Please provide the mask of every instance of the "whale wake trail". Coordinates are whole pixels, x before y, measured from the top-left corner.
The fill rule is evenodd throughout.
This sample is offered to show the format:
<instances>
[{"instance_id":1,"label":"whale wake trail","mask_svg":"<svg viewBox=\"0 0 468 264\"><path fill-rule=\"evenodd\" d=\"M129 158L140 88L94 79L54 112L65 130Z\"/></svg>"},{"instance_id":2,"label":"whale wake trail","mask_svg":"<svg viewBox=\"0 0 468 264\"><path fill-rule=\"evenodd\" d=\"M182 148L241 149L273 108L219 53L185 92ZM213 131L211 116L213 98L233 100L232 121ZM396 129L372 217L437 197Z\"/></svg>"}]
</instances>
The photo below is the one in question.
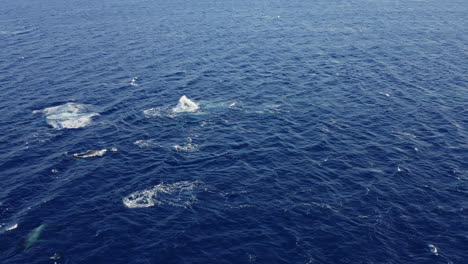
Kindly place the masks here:
<instances>
[{"instance_id":1,"label":"whale wake trail","mask_svg":"<svg viewBox=\"0 0 468 264\"><path fill-rule=\"evenodd\" d=\"M153 188L141 191L137 191L123 198L123 204L129 208L140 208L151 207L157 205L169 205L179 207L187 207L197 200L196 199L195 191L203 184L201 181L182 181L171 184L167 184L161 183L153 187Z\"/></svg>"}]
</instances>

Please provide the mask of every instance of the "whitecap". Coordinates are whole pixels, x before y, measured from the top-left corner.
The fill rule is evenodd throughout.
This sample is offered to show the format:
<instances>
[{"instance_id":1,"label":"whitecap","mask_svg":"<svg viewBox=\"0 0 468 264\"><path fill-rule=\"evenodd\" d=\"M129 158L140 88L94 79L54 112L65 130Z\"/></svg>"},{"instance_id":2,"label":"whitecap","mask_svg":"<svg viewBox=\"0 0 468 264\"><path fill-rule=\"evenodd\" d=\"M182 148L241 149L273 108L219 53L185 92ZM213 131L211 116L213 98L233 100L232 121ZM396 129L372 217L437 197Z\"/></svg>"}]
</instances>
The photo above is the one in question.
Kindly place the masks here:
<instances>
[{"instance_id":1,"label":"whitecap","mask_svg":"<svg viewBox=\"0 0 468 264\"><path fill-rule=\"evenodd\" d=\"M11 224L0 223L0 234L2 234L9 231L16 229L18 227L18 223L13 223L15 224L9 223Z\"/></svg>"},{"instance_id":2,"label":"whitecap","mask_svg":"<svg viewBox=\"0 0 468 264\"><path fill-rule=\"evenodd\" d=\"M10 226L6 228L6 231L10 231L15 229L19 226L18 225L16 222L15 224Z\"/></svg>"},{"instance_id":3,"label":"whitecap","mask_svg":"<svg viewBox=\"0 0 468 264\"><path fill-rule=\"evenodd\" d=\"M135 77L134 77L131 81L130 85L133 86L138 86L138 83L137 85L136 80L139 78Z\"/></svg>"},{"instance_id":4,"label":"whitecap","mask_svg":"<svg viewBox=\"0 0 468 264\"><path fill-rule=\"evenodd\" d=\"M129 208L142 208L154 206L157 201L154 197L157 197L157 193L154 189L150 189L150 190L137 191L124 198L123 201L124 205L128 207Z\"/></svg>"},{"instance_id":5,"label":"whitecap","mask_svg":"<svg viewBox=\"0 0 468 264\"><path fill-rule=\"evenodd\" d=\"M171 184L166 184L162 183L157 185L150 189L135 192L123 198L123 204L129 208L142 208L151 207L155 205L168 205L180 207L185 207L189 206L196 201L195 191L199 186L203 184L201 181L181 181Z\"/></svg>"},{"instance_id":6,"label":"whitecap","mask_svg":"<svg viewBox=\"0 0 468 264\"><path fill-rule=\"evenodd\" d=\"M431 244L428 245L428 246L433 254L437 256L439 255L438 250L439 249L435 246Z\"/></svg>"},{"instance_id":7,"label":"whitecap","mask_svg":"<svg viewBox=\"0 0 468 264\"><path fill-rule=\"evenodd\" d=\"M150 140L138 140L134 142L134 144L141 148L149 147L153 145L153 142Z\"/></svg>"},{"instance_id":8,"label":"whitecap","mask_svg":"<svg viewBox=\"0 0 468 264\"><path fill-rule=\"evenodd\" d=\"M194 112L198 110L199 109L199 105L186 97L184 94L179 100L177 105L173 110L174 113L189 112Z\"/></svg>"},{"instance_id":9,"label":"whitecap","mask_svg":"<svg viewBox=\"0 0 468 264\"><path fill-rule=\"evenodd\" d=\"M66 104L58 106L46 108L42 110L36 110L32 113L44 113L46 116L46 120L49 125L56 129L69 129L80 128L88 126L92 122L92 117L100 115L100 114L89 111L87 105L72 103L66 103Z\"/></svg>"},{"instance_id":10,"label":"whitecap","mask_svg":"<svg viewBox=\"0 0 468 264\"><path fill-rule=\"evenodd\" d=\"M192 143L192 139L189 137L187 139L188 142L186 144L182 145L173 145L173 147L176 151L181 152L195 152L199 150L198 144L196 144Z\"/></svg>"},{"instance_id":11,"label":"whitecap","mask_svg":"<svg viewBox=\"0 0 468 264\"><path fill-rule=\"evenodd\" d=\"M199 150L198 145L196 144L188 143L186 144L181 146L179 145L174 145L173 147L176 151L181 152L195 152Z\"/></svg>"},{"instance_id":12,"label":"whitecap","mask_svg":"<svg viewBox=\"0 0 468 264\"><path fill-rule=\"evenodd\" d=\"M166 110L160 107L156 107L158 108L152 108L144 110L143 112L146 118L154 117L158 117L169 116L168 110Z\"/></svg>"}]
</instances>

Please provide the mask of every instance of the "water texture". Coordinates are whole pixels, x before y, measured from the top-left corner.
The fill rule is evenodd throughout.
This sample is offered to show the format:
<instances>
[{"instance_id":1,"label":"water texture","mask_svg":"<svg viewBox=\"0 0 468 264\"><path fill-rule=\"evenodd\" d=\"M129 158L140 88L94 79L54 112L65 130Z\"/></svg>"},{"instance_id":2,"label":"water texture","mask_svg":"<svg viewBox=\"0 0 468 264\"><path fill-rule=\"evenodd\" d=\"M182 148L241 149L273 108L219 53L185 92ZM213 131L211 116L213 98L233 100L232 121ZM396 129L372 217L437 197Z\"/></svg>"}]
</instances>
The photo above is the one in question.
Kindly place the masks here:
<instances>
[{"instance_id":1,"label":"water texture","mask_svg":"<svg viewBox=\"0 0 468 264\"><path fill-rule=\"evenodd\" d=\"M283 0L233 1L91 0L0 1L0 263L392 263L467 263L468 241L468 1L457 0L440 1L366 0Z\"/></svg>"}]
</instances>

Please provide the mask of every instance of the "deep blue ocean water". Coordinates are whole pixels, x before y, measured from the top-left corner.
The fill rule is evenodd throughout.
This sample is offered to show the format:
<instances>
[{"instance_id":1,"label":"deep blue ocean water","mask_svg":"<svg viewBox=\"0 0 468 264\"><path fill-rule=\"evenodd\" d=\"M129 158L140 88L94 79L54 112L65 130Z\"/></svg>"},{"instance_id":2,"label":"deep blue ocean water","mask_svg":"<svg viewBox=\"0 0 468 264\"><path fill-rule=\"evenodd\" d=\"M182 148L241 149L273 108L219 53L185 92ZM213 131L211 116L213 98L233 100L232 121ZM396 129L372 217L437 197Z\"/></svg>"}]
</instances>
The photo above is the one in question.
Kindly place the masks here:
<instances>
[{"instance_id":1,"label":"deep blue ocean water","mask_svg":"<svg viewBox=\"0 0 468 264\"><path fill-rule=\"evenodd\" d=\"M0 0L0 263L468 263L468 2L464 0L316 0L229 1L89 0ZM200 107L192 112L173 111L183 94ZM81 159L73 155L100 149L97 156Z\"/></svg>"}]
</instances>

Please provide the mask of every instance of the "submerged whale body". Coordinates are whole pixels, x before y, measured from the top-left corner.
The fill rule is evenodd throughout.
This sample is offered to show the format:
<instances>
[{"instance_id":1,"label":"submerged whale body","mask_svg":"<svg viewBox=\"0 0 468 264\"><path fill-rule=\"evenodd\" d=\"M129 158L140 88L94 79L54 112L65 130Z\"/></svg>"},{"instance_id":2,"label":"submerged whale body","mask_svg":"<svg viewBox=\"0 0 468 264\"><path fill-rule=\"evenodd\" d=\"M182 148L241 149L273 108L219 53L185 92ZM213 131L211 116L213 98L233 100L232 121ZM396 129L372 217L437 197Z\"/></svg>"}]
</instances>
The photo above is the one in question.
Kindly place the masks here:
<instances>
[{"instance_id":1,"label":"submerged whale body","mask_svg":"<svg viewBox=\"0 0 468 264\"><path fill-rule=\"evenodd\" d=\"M184 94L179 100L177 105L173 110L174 113L187 112L194 112L198 110L199 109L199 105L186 97Z\"/></svg>"},{"instance_id":2,"label":"submerged whale body","mask_svg":"<svg viewBox=\"0 0 468 264\"><path fill-rule=\"evenodd\" d=\"M103 156L107 151L107 149L104 149L100 150L88 150L87 152L83 153L75 153L73 156L77 158L88 158L98 156Z\"/></svg>"},{"instance_id":3,"label":"submerged whale body","mask_svg":"<svg viewBox=\"0 0 468 264\"><path fill-rule=\"evenodd\" d=\"M25 250L29 248L35 243L36 243L39 238L40 234L47 226L47 224L43 224L38 227L34 229L29 233L24 242L24 248Z\"/></svg>"}]
</instances>

